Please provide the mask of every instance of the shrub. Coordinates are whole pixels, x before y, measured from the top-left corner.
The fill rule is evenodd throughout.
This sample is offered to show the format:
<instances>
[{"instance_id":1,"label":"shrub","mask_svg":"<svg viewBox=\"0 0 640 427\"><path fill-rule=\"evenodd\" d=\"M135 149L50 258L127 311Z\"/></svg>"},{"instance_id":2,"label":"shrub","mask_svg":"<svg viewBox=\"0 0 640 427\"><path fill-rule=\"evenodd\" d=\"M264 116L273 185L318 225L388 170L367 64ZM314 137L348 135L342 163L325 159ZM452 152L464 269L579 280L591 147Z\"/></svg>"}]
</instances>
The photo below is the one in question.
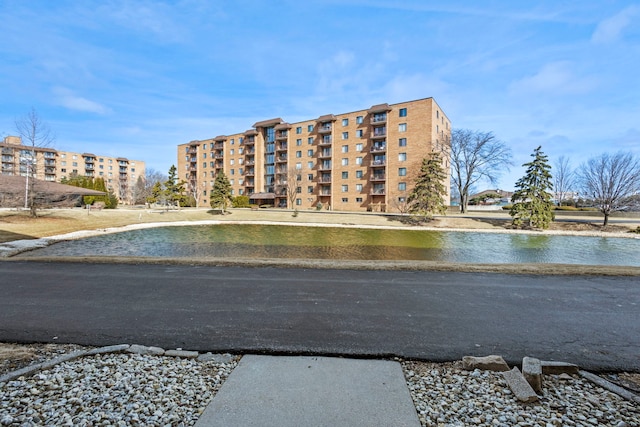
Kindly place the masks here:
<instances>
[{"instance_id":1,"label":"shrub","mask_svg":"<svg viewBox=\"0 0 640 427\"><path fill-rule=\"evenodd\" d=\"M629 230L629 233L633 233L640 234L640 226L639 226L635 229L633 229Z\"/></svg>"},{"instance_id":2,"label":"shrub","mask_svg":"<svg viewBox=\"0 0 640 427\"><path fill-rule=\"evenodd\" d=\"M249 197L245 195L240 195L235 197L234 197L232 201L232 207L237 208L244 208L251 207L250 203L249 202Z\"/></svg>"}]
</instances>

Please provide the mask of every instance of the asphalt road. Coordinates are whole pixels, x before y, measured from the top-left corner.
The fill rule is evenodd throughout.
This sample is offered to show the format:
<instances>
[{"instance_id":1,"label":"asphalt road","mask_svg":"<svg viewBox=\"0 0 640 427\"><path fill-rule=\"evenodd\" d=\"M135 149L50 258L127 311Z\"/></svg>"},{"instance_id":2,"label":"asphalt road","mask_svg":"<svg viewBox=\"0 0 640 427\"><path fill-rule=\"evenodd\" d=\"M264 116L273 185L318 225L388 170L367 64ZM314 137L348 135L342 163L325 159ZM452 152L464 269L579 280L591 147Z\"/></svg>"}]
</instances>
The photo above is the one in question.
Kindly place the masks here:
<instances>
[{"instance_id":1,"label":"asphalt road","mask_svg":"<svg viewBox=\"0 0 640 427\"><path fill-rule=\"evenodd\" d=\"M96 346L123 343L132 343L204 351L225 351L247 353L347 355L352 356L397 356L437 361L456 360L465 355L500 354L511 363L519 363L523 356L571 362L592 370L640 370L640 285L637 277L554 276L432 272L329 270L192 266L59 263L0 261L0 342L62 342Z\"/></svg>"}]
</instances>

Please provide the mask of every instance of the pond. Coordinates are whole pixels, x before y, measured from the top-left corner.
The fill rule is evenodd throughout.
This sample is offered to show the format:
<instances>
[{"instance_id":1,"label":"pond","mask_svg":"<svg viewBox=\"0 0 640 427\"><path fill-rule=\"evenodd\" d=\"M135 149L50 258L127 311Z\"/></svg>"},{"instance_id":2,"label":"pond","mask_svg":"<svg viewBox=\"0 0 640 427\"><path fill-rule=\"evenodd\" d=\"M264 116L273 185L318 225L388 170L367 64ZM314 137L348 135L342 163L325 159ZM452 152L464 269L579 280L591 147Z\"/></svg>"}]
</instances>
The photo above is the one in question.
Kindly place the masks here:
<instances>
[{"instance_id":1,"label":"pond","mask_svg":"<svg viewBox=\"0 0 640 427\"><path fill-rule=\"evenodd\" d=\"M223 224L151 228L104 235L59 243L27 253L22 256L98 256L204 258L213 257L236 258L285 258L363 260L421 260L466 263L545 263L640 266L640 239L627 238L568 236L558 235L411 230L268 225L244 224Z\"/></svg>"}]
</instances>

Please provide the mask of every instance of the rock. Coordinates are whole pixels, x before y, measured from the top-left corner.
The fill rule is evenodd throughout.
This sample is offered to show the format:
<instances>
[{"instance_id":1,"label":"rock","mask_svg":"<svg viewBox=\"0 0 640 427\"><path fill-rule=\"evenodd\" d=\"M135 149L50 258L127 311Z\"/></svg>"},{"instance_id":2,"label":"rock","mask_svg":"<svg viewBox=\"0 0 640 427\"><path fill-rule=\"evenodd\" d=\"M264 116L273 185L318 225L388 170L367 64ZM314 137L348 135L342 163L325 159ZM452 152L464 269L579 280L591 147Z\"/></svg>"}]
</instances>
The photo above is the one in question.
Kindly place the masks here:
<instances>
[{"instance_id":1,"label":"rock","mask_svg":"<svg viewBox=\"0 0 640 427\"><path fill-rule=\"evenodd\" d=\"M503 372L502 373L509 387L512 391L517 399L523 402L528 403L534 402L538 400L538 396L516 366L511 371Z\"/></svg>"},{"instance_id":2,"label":"rock","mask_svg":"<svg viewBox=\"0 0 640 427\"><path fill-rule=\"evenodd\" d=\"M174 350L167 350L164 354L165 356L176 357L187 358L194 359L198 357L199 353L196 351Z\"/></svg>"},{"instance_id":3,"label":"rock","mask_svg":"<svg viewBox=\"0 0 640 427\"><path fill-rule=\"evenodd\" d=\"M229 363L234 359L233 355L227 353L223 354L213 354L209 352L205 354L200 354L197 358L197 362L203 362L212 361L215 363L225 363L223 364Z\"/></svg>"},{"instance_id":4,"label":"rock","mask_svg":"<svg viewBox=\"0 0 640 427\"><path fill-rule=\"evenodd\" d=\"M509 371L509 367L502 357L497 355L491 355L482 357L468 356L464 356L462 360L464 370L471 370L477 369L494 371L499 372Z\"/></svg>"},{"instance_id":5,"label":"rock","mask_svg":"<svg viewBox=\"0 0 640 427\"><path fill-rule=\"evenodd\" d=\"M541 394L542 392L542 368L540 359L529 357L524 357L522 365L522 373L527 381L531 386L536 393Z\"/></svg>"},{"instance_id":6,"label":"rock","mask_svg":"<svg viewBox=\"0 0 640 427\"><path fill-rule=\"evenodd\" d=\"M129 347L126 351L132 353L144 355L164 355L165 351L164 349L157 347L150 346L150 347L134 344Z\"/></svg>"},{"instance_id":7,"label":"rock","mask_svg":"<svg viewBox=\"0 0 640 427\"><path fill-rule=\"evenodd\" d=\"M583 378L585 378L601 387L618 395L628 400L638 403L640 403L640 397L633 393L606 380L594 374L584 371L580 370L579 373Z\"/></svg>"},{"instance_id":8,"label":"rock","mask_svg":"<svg viewBox=\"0 0 640 427\"><path fill-rule=\"evenodd\" d=\"M121 345L116 345L101 347L90 350L85 354L87 355L91 355L111 353L115 353L124 351L129 349L131 345L125 344L119 344Z\"/></svg>"},{"instance_id":9,"label":"rock","mask_svg":"<svg viewBox=\"0 0 640 427\"><path fill-rule=\"evenodd\" d=\"M572 374L577 374L579 370L578 366L574 364L564 362L548 361L541 361L542 373L545 375L549 375Z\"/></svg>"}]
</instances>

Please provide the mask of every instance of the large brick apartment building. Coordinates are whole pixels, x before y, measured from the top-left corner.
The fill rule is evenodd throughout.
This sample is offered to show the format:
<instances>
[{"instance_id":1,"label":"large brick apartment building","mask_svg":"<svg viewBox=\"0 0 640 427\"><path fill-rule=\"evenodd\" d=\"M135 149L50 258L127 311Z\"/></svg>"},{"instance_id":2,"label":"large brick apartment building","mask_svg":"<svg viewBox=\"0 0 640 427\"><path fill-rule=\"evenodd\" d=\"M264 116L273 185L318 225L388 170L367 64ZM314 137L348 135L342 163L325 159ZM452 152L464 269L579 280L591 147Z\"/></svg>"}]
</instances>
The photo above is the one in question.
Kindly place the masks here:
<instances>
[{"instance_id":1,"label":"large brick apartment building","mask_svg":"<svg viewBox=\"0 0 640 427\"><path fill-rule=\"evenodd\" d=\"M131 204L132 189L135 185L138 177L145 177L145 162L119 157L100 156L90 153L80 153L57 150L45 147L32 147L22 144L21 138L17 136L9 136L0 141L1 161L1 174L26 176L28 170L37 178L45 181L56 182L74 175L96 178L100 177L104 179L107 189L113 191L122 203ZM35 160L33 160L33 152L35 152Z\"/></svg>"},{"instance_id":2,"label":"large brick apartment building","mask_svg":"<svg viewBox=\"0 0 640 427\"><path fill-rule=\"evenodd\" d=\"M449 170L450 152L449 147L451 123L433 97L395 104L380 104L367 109L337 115L329 114L297 123L288 123L278 118L258 122L244 132L178 145L178 175L186 181L191 194L196 198L198 206L209 206L209 197L217 173L223 171L230 180L233 195L247 195L254 203L301 209L321 208L343 210L399 211L403 208L423 159L432 152L441 152L445 171ZM449 189L450 185L448 178L444 185ZM449 204L449 193L445 201Z\"/></svg>"}]
</instances>

